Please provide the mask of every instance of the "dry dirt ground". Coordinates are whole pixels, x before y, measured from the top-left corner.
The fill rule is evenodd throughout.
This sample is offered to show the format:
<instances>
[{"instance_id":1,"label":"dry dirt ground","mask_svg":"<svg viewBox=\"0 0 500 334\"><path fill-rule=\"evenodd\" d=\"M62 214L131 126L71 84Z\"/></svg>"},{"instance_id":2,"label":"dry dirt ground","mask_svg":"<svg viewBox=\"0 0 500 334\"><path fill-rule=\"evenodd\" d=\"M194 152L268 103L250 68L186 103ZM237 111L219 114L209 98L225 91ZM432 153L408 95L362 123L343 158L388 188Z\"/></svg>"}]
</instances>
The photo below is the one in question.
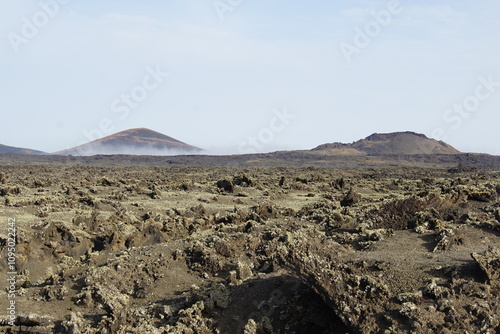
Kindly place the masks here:
<instances>
[{"instance_id":1,"label":"dry dirt ground","mask_svg":"<svg viewBox=\"0 0 500 334\"><path fill-rule=\"evenodd\" d=\"M7 333L315 333L500 333L500 172L490 170L410 168L373 169L289 168L146 167L99 167L57 164L37 165L18 165L0 166L0 242L2 278L0 297L0 332ZM9 268L8 253L15 253L15 268ZM15 248L12 243L9 227L16 229ZM9 271L16 271L15 281L7 281ZM15 311L8 310L14 299Z\"/></svg>"}]
</instances>

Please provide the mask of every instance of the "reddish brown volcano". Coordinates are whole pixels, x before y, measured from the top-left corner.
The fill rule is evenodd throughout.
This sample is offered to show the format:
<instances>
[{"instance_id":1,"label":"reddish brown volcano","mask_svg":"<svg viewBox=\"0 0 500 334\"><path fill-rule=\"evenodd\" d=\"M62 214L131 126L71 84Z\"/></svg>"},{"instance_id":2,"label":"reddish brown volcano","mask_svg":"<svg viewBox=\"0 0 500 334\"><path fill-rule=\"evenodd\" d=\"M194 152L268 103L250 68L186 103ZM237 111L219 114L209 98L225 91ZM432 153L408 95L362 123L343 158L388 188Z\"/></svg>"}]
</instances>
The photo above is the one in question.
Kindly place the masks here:
<instances>
[{"instance_id":1,"label":"reddish brown volcano","mask_svg":"<svg viewBox=\"0 0 500 334\"><path fill-rule=\"evenodd\" d=\"M55 153L65 155L91 155L104 154L108 155L119 154L146 155L167 155L191 153L195 153L201 151L201 149L155 131L144 128L137 128L120 132L91 142L83 145Z\"/></svg>"}]
</instances>

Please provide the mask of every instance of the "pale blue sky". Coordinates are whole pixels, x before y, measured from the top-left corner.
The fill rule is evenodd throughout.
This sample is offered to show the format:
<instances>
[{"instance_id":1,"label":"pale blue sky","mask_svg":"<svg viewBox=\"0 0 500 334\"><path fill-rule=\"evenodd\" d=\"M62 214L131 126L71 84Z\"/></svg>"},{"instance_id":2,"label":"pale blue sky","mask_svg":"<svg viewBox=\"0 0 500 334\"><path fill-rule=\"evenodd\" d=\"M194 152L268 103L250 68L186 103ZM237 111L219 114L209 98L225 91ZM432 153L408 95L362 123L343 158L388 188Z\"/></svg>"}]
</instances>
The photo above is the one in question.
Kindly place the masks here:
<instances>
[{"instance_id":1,"label":"pale blue sky","mask_svg":"<svg viewBox=\"0 0 500 334\"><path fill-rule=\"evenodd\" d=\"M500 114L500 1L317 1L313 3L295 0L172 0L154 1L64 0L20 1L0 0L0 78L1 100L0 143L52 152L78 145L92 137L137 127L147 127L212 152L239 153L243 144L262 152L283 149L308 149L327 142L351 142L376 132L415 131L443 140L463 151L484 152L500 155ZM130 108L120 99L133 92L140 98ZM276 122L276 109L294 115L284 123ZM157 82L148 74L156 69L170 74ZM368 30L369 45L360 44L358 33ZM57 4L49 15L40 7L40 3ZM347 45L357 48L348 61L344 53ZM36 33L25 28L39 19ZM229 10L219 13L213 4L225 5ZM377 22L373 13L390 13ZM453 107L465 103L470 111ZM257 138L258 146L250 145L251 137Z\"/></svg>"}]
</instances>

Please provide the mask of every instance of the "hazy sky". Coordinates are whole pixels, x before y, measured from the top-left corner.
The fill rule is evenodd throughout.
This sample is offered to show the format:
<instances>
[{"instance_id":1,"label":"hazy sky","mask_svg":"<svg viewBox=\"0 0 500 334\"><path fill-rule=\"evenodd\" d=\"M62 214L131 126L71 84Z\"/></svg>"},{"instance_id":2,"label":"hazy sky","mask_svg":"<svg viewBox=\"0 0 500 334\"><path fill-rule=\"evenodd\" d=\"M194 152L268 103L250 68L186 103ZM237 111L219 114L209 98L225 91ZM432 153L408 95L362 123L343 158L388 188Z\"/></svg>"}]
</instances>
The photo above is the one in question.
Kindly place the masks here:
<instances>
[{"instance_id":1,"label":"hazy sky","mask_svg":"<svg viewBox=\"0 0 500 334\"><path fill-rule=\"evenodd\" d=\"M84 0L0 1L0 80L1 96L0 143L52 152L130 128L147 127L191 144L214 151L230 153L284 149L308 149L327 142L351 142L376 132L413 131L443 140L463 151L500 154L500 19L500 0L467 1L225 0Z\"/></svg>"}]
</instances>

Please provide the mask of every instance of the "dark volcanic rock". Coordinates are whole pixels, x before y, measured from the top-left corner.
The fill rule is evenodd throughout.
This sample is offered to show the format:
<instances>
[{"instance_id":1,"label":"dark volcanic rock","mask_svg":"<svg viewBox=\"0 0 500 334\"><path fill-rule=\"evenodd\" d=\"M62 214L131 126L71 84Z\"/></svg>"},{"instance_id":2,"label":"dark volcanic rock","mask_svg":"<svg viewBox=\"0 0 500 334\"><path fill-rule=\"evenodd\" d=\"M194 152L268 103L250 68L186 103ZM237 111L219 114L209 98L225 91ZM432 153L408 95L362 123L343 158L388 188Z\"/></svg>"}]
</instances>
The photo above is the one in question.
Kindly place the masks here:
<instances>
[{"instance_id":1,"label":"dark volcanic rock","mask_svg":"<svg viewBox=\"0 0 500 334\"><path fill-rule=\"evenodd\" d=\"M361 197L359 193L355 190L354 189L350 189L348 193L345 196L340 202L341 206L348 207L346 206L351 206L359 202Z\"/></svg>"},{"instance_id":2,"label":"dark volcanic rock","mask_svg":"<svg viewBox=\"0 0 500 334\"><path fill-rule=\"evenodd\" d=\"M222 189L227 192L232 193L234 190L234 185L232 181L224 179L225 180L221 180L217 181L217 187L220 189Z\"/></svg>"}]
</instances>

